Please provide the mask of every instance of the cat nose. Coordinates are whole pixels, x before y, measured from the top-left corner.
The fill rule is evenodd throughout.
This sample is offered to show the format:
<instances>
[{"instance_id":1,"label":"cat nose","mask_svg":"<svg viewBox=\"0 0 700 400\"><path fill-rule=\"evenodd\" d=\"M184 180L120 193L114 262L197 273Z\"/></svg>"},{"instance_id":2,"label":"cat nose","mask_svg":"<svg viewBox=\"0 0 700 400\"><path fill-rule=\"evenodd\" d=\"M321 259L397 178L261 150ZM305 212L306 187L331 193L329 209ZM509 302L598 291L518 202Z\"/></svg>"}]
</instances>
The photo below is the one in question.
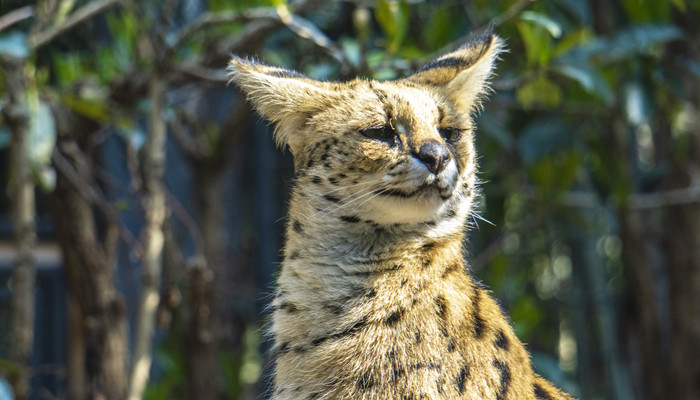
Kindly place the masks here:
<instances>
[{"instance_id":1,"label":"cat nose","mask_svg":"<svg viewBox=\"0 0 700 400\"><path fill-rule=\"evenodd\" d=\"M437 175L445 168L450 159L450 155L449 151L445 145L433 140L421 145L417 153L414 154L420 161L424 163L430 172Z\"/></svg>"}]
</instances>

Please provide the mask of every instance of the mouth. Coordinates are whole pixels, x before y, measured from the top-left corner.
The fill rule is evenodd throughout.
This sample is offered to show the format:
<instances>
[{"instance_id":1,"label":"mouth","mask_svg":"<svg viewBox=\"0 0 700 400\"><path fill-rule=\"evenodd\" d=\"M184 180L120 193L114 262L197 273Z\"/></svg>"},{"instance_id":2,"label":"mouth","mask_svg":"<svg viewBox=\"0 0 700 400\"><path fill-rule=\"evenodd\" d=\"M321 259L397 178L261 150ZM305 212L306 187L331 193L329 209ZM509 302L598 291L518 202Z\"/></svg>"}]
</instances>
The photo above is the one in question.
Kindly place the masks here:
<instances>
[{"instance_id":1,"label":"mouth","mask_svg":"<svg viewBox=\"0 0 700 400\"><path fill-rule=\"evenodd\" d=\"M414 189L409 191L392 188L385 188L376 190L375 193L380 195L406 199L418 197L426 197L436 194L443 200L448 200L452 195L452 190L450 186L442 187L440 186L436 180L432 183L423 184Z\"/></svg>"}]
</instances>

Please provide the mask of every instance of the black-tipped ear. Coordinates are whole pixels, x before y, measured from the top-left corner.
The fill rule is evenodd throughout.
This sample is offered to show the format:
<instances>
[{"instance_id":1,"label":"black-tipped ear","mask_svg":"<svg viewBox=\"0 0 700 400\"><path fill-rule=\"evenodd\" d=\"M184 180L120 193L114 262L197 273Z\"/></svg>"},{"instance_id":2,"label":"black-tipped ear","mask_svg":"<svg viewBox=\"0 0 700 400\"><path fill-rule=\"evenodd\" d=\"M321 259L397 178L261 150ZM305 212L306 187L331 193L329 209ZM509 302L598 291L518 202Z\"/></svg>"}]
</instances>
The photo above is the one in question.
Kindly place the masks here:
<instances>
[{"instance_id":1,"label":"black-tipped ear","mask_svg":"<svg viewBox=\"0 0 700 400\"><path fill-rule=\"evenodd\" d=\"M302 146L306 137L299 130L306 120L318 112L328 107L335 99L336 93L329 84L311 79L295 71L265 65L255 61L233 56L228 68L230 80L243 90L255 108L263 117L276 124L275 139L279 146L288 145L294 155Z\"/></svg>"},{"instance_id":2,"label":"black-tipped ear","mask_svg":"<svg viewBox=\"0 0 700 400\"><path fill-rule=\"evenodd\" d=\"M488 91L488 81L494 68L495 61L503 48L503 41L490 31L488 31L469 41L457 49L441 56L425 65L414 74L405 79L412 82L433 87L440 93L459 107L470 111L479 105L481 97Z\"/></svg>"}]
</instances>

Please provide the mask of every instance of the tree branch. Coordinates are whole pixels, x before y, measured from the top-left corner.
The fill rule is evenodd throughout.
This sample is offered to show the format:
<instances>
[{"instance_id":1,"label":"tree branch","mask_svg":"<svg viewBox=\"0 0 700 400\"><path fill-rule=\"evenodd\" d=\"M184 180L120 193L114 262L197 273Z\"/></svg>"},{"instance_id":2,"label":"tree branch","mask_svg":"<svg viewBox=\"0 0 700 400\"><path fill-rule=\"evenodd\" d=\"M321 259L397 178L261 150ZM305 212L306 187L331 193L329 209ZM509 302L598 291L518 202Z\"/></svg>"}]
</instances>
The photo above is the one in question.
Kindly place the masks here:
<instances>
[{"instance_id":1,"label":"tree branch","mask_svg":"<svg viewBox=\"0 0 700 400\"><path fill-rule=\"evenodd\" d=\"M89 2L73 13L59 25L50 28L44 31L39 32L31 36L29 41L31 46L36 49L48 43L54 39L82 22L123 1L124 0L100 0Z\"/></svg>"},{"instance_id":2,"label":"tree branch","mask_svg":"<svg viewBox=\"0 0 700 400\"><path fill-rule=\"evenodd\" d=\"M344 71L354 70L353 66L339 47L314 25L309 21L290 12L286 6L276 8L262 8L241 12L214 13L210 12L203 14L199 19L183 29L177 37L171 47L173 51L180 47L194 35L202 30L213 26L260 20L263 21L267 20L282 24L301 38L311 41L340 63Z\"/></svg>"},{"instance_id":3,"label":"tree branch","mask_svg":"<svg viewBox=\"0 0 700 400\"><path fill-rule=\"evenodd\" d=\"M26 6L15 10L11 11L0 17L0 31L2 31L13 25L26 19L30 18L34 16L34 6Z\"/></svg>"}]
</instances>

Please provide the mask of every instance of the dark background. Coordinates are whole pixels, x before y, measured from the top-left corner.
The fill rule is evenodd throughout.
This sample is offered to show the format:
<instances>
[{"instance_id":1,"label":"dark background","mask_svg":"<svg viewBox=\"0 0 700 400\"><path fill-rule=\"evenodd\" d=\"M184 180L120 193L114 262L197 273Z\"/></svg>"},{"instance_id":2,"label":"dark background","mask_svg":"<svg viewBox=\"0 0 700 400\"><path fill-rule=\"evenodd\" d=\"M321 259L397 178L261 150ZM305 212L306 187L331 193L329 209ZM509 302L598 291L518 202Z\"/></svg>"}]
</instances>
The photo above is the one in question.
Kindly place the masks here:
<instances>
[{"instance_id":1,"label":"dark background","mask_svg":"<svg viewBox=\"0 0 700 400\"><path fill-rule=\"evenodd\" d=\"M270 64L290 67L317 79L347 80L357 76L379 79L400 78L490 26L508 43L492 83L494 91L476 119L483 197L467 240L473 273L494 291L529 350L538 372L583 399L696 399L700 397L700 58L700 2L693 0L526 0L230 1L218 0L4 1L0 1L0 157L4 190L0 199L0 375L15 387L17 399L122 399L135 388L131 375L142 354L154 357L144 392L136 389L136 399L264 399L269 362L264 331L267 305L280 259L288 187L293 175L290 153L275 149L268 125L252 112L237 89L228 85L225 69L230 54L257 56ZM147 310L146 294L158 294L157 308ZM162 248L149 246L159 234L165 235Z\"/></svg>"}]
</instances>

